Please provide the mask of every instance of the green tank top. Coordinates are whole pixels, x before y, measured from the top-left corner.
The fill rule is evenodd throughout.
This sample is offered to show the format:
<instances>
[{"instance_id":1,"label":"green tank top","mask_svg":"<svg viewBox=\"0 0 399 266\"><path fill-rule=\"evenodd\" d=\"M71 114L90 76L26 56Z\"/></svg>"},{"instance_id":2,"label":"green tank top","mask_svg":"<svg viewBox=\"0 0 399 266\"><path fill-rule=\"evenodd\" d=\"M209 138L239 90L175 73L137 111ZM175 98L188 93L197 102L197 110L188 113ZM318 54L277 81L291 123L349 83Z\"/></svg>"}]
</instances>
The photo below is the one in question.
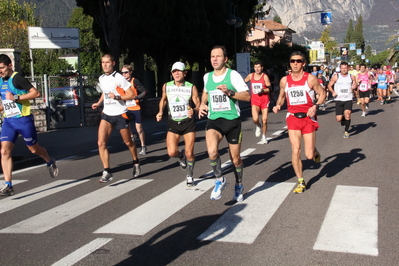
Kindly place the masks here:
<instances>
[{"instance_id":1,"label":"green tank top","mask_svg":"<svg viewBox=\"0 0 399 266\"><path fill-rule=\"evenodd\" d=\"M186 81L179 87L175 85L174 81L166 82L166 93L168 101L168 113L170 118L175 121L180 121L188 118L188 110L187 108L192 95L192 90L193 84Z\"/></svg>"},{"instance_id":2,"label":"green tank top","mask_svg":"<svg viewBox=\"0 0 399 266\"><path fill-rule=\"evenodd\" d=\"M236 119L240 117L240 111L237 100L230 98L223 93L218 89L215 88L219 85L226 84L227 88L230 90L236 91L233 86L231 80L231 69L227 69L225 77L222 81L218 83L214 82L213 77L214 72L210 72L208 75L208 79L205 85L208 95L208 119L215 120L219 118L224 118L228 120L232 120Z\"/></svg>"}]
</instances>

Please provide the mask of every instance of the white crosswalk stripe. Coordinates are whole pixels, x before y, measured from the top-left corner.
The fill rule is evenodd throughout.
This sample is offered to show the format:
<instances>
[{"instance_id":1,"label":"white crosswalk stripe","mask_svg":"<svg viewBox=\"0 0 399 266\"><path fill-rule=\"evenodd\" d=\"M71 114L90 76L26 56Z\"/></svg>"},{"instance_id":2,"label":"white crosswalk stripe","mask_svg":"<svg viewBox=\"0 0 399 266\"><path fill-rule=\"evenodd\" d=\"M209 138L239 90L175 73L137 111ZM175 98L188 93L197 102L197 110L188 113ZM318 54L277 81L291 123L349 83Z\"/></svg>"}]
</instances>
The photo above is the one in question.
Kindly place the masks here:
<instances>
[{"instance_id":1,"label":"white crosswalk stripe","mask_svg":"<svg viewBox=\"0 0 399 266\"><path fill-rule=\"evenodd\" d=\"M376 256L378 255L378 199L378 188L371 187L337 186L330 205L313 249L320 250L360 254Z\"/></svg>"},{"instance_id":2,"label":"white crosswalk stripe","mask_svg":"<svg viewBox=\"0 0 399 266\"><path fill-rule=\"evenodd\" d=\"M78 181L70 180L58 180L47 184L25 192L19 193L13 196L8 197L2 200L0 206L0 213L3 213L19 207L45 197L70 188L88 181L90 180L76 180ZM17 179L13 183L18 185Z\"/></svg>"},{"instance_id":3,"label":"white crosswalk stripe","mask_svg":"<svg viewBox=\"0 0 399 266\"><path fill-rule=\"evenodd\" d=\"M196 187L191 188L187 188L185 181L172 188L119 218L99 229L94 232L95 233L126 234L135 235L144 235L156 226L200 196L214 185L214 179L204 179L197 183Z\"/></svg>"},{"instance_id":4,"label":"white crosswalk stripe","mask_svg":"<svg viewBox=\"0 0 399 266\"><path fill-rule=\"evenodd\" d=\"M51 265L54 266L68 266L72 265L76 263L88 255L109 242L113 239L111 238L98 238L80 248L72 253L53 264Z\"/></svg>"},{"instance_id":5,"label":"white crosswalk stripe","mask_svg":"<svg viewBox=\"0 0 399 266\"><path fill-rule=\"evenodd\" d=\"M38 234L43 233L88 211L122 195L147 183L153 180L134 180L126 182L128 180L122 180L118 182L97 190L59 206L44 212L1 230L0 233L23 233Z\"/></svg>"},{"instance_id":6,"label":"white crosswalk stripe","mask_svg":"<svg viewBox=\"0 0 399 266\"><path fill-rule=\"evenodd\" d=\"M244 201L236 204L223 215L203 233L198 238L199 240L233 242L250 244L254 242L256 238L287 196L292 190L295 184L293 183L258 182L248 193L244 195Z\"/></svg>"}]
</instances>

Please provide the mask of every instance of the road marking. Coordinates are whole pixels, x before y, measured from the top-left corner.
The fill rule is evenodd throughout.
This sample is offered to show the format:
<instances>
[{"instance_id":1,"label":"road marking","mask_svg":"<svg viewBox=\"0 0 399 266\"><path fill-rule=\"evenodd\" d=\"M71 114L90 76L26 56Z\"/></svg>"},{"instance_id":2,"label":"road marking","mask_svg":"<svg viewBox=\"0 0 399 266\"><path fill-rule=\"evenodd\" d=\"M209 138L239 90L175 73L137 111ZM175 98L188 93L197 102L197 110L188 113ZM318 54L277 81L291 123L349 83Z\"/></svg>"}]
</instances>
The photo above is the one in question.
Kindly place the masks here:
<instances>
[{"instance_id":1,"label":"road marking","mask_svg":"<svg viewBox=\"0 0 399 266\"><path fill-rule=\"evenodd\" d=\"M23 183L29 181L27 180L12 180L12 184L13 186L17 184ZM4 202L3 200L2 202Z\"/></svg>"},{"instance_id":2,"label":"road marking","mask_svg":"<svg viewBox=\"0 0 399 266\"><path fill-rule=\"evenodd\" d=\"M313 248L316 250L351 253L378 256L378 188L372 187L337 186L319 233L317 240Z\"/></svg>"},{"instance_id":3,"label":"road marking","mask_svg":"<svg viewBox=\"0 0 399 266\"><path fill-rule=\"evenodd\" d=\"M70 254L62 259L51 265L54 266L69 266L74 264L78 262L82 259L89 255L96 250L106 244L112 240L112 238L97 238L89 243Z\"/></svg>"},{"instance_id":4,"label":"road marking","mask_svg":"<svg viewBox=\"0 0 399 266\"><path fill-rule=\"evenodd\" d=\"M2 200L0 206L0 214L13 209L17 208L26 204L45 197L59 192L70 188L74 186L79 185L90 180L58 180L47 184L21 193L17 193L16 195L8 197ZM13 183L16 181L18 180L14 180Z\"/></svg>"},{"instance_id":5,"label":"road marking","mask_svg":"<svg viewBox=\"0 0 399 266\"><path fill-rule=\"evenodd\" d=\"M198 181L195 187L191 188L188 188L185 181L168 190L138 207L99 229L93 233L125 234L134 235L144 235L148 232L194 200L214 186L214 179L204 179Z\"/></svg>"},{"instance_id":6,"label":"road marking","mask_svg":"<svg viewBox=\"0 0 399 266\"><path fill-rule=\"evenodd\" d=\"M292 190L295 184L291 183L262 182L258 182L248 193L244 194L244 201L237 203L227 211L213 224L203 233L198 238L199 240L231 242L252 244L268 222L287 196Z\"/></svg>"},{"instance_id":7,"label":"road marking","mask_svg":"<svg viewBox=\"0 0 399 266\"><path fill-rule=\"evenodd\" d=\"M129 180L122 180L92 192L49 210L32 217L6 228L0 230L0 233L23 233L38 234L43 233L53 228L101 205L143 185L153 180L143 180L133 180L126 182Z\"/></svg>"},{"instance_id":8,"label":"road marking","mask_svg":"<svg viewBox=\"0 0 399 266\"><path fill-rule=\"evenodd\" d=\"M246 156L250 154L256 150L255 148L250 148L240 153L240 155L242 159ZM231 166L232 165L231 160L229 160L227 161L221 165L221 168L223 172L226 168ZM209 178L213 176L214 176L214 174L212 170L207 173L201 176L200 178Z\"/></svg>"},{"instance_id":9,"label":"road marking","mask_svg":"<svg viewBox=\"0 0 399 266\"><path fill-rule=\"evenodd\" d=\"M284 130L279 130L275 132L271 135L280 135L286 131Z\"/></svg>"},{"instance_id":10,"label":"road marking","mask_svg":"<svg viewBox=\"0 0 399 266\"><path fill-rule=\"evenodd\" d=\"M150 134L154 136L156 135L159 135L164 134L167 132L165 131L160 131L158 132Z\"/></svg>"},{"instance_id":11,"label":"road marking","mask_svg":"<svg viewBox=\"0 0 399 266\"><path fill-rule=\"evenodd\" d=\"M272 138L268 137L265 139L269 142L268 143L272 140L274 139ZM262 140L257 143L257 144L261 145L265 145L262 141Z\"/></svg>"}]
</instances>

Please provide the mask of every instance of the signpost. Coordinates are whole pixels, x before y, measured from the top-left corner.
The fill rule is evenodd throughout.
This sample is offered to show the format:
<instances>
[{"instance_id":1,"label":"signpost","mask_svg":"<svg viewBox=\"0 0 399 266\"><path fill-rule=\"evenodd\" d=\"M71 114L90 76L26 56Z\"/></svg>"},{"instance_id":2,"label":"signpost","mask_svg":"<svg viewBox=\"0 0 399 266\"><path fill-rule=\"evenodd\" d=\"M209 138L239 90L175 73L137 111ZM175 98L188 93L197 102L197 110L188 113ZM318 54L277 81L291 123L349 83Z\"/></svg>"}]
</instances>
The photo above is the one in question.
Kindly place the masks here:
<instances>
[{"instance_id":1,"label":"signpost","mask_svg":"<svg viewBox=\"0 0 399 266\"><path fill-rule=\"evenodd\" d=\"M321 14L321 24L324 25L330 25L332 22L332 12L324 12L322 13Z\"/></svg>"}]
</instances>

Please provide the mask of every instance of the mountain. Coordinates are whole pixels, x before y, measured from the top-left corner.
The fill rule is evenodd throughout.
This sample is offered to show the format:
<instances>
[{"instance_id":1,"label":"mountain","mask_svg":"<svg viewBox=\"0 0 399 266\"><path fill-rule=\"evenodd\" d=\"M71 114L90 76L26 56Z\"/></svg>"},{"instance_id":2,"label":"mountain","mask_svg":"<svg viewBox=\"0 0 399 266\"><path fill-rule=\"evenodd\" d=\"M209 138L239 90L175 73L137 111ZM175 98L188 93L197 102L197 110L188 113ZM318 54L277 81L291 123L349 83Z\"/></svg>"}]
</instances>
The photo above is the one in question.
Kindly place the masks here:
<instances>
[{"instance_id":1,"label":"mountain","mask_svg":"<svg viewBox=\"0 0 399 266\"><path fill-rule=\"evenodd\" d=\"M311 39L318 40L324 27L321 23L321 14L317 13L314 14L302 15L308 12L326 10L332 13L332 27L330 36L335 38L338 43L342 43L345 37L349 20L351 18L356 26L358 17L362 14L363 22L363 34L367 45L370 44L373 49L379 52L392 46L393 43L386 44L388 37L398 33L399 23L395 22L399 19L399 0L393 0L308 0L304 1L292 0L267 0L267 6L272 5L272 10L266 19L272 19L276 14L281 18L284 25L289 25L289 27L297 32L293 37L293 41L297 43L304 43L304 37Z\"/></svg>"},{"instance_id":2,"label":"mountain","mask_svg":"<svg viewBox=\"0 0 399 266\"><path fill-rule=\"evenodd\" d=\"M332 11L333 19L331 37L334 37L338 43L342 43L345 36L349 20L352 19L355 26L359 15L362 15L363 21L363 34L365 38L366 45L370 44L373 50L382 51L390 47L394 43L386 44L388 37L398 33L399 25L395 20L399 20L399 0L292 0L267 0L266 9L269 5L273 6L271 12L266 19L272 19L277 14L282 20L282 24L287 25L298 33L293 35L293 41L300 44L304 44L304 37L316 40L320 38L323 27L320 22L321 18L320 13L305 15L302 14L313 11L326 10ZM28 0L28 2L36 4L36 15L40 15L43 21L42 27L66 27L72 11L76 6L76 0ZM27 0L17 0L23 2Z\"/></svg>"}]
</instances>

